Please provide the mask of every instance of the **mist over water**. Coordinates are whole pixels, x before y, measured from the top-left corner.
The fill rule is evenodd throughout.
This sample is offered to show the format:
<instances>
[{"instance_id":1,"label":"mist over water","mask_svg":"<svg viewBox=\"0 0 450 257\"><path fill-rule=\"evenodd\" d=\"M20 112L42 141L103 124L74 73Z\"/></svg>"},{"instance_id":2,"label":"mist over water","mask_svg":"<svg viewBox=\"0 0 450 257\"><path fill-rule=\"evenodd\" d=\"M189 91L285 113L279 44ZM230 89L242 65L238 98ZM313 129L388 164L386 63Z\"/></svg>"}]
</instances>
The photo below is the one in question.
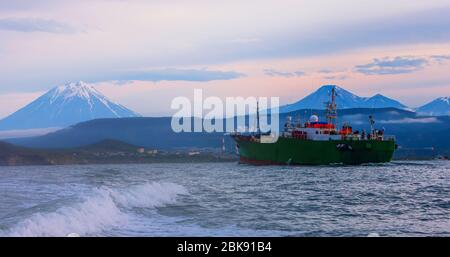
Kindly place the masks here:
<instances>
[{"instance_id":1,"label":"mist over water","mask_svg":"<svg viewBox=\"0 0 450 257\"><path fill-rule=\"evenodd\" d=\"M75 233L81 236L364 236L377 234L381 236L424 236L429 235L450 236L450 165L448 161L396 162L380 165L304 167L282 167L276 166L258 167L228 163L108 165L66 166L0 167L0 236L65 236Z\"/></svg>"}]
</instances>

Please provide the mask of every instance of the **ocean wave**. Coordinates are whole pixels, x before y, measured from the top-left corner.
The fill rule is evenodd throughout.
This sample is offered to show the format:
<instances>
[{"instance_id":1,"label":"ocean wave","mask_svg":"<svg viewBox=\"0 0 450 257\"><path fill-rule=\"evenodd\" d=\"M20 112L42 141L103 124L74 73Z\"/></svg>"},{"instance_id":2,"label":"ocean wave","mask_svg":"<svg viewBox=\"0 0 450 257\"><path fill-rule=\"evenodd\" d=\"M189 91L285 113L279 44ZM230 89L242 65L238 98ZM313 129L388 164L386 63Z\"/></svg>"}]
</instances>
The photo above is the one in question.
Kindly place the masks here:
<instances>
[{"instance_id":1,"label":"ocean wave","mask_svg":"<svg viewBox=\"0 0 450 257\"><path fill-rule=\"evenodd\" d=\"M9 236L19 237L24 236L30 237L41 236L66 236L70 234L85 235L92 235L108 229L127 226L130 217L126 210L137 207L144 208L153 208L175 203L179 195L189 194L183 186L172 183L161 183L153 182L119 189L106 187L95 188L92 193L81 202L68 206L62 207L53 212L47 213L37 213L22 221L5 233L0 233Z\"/></svg>"}]
</instances>

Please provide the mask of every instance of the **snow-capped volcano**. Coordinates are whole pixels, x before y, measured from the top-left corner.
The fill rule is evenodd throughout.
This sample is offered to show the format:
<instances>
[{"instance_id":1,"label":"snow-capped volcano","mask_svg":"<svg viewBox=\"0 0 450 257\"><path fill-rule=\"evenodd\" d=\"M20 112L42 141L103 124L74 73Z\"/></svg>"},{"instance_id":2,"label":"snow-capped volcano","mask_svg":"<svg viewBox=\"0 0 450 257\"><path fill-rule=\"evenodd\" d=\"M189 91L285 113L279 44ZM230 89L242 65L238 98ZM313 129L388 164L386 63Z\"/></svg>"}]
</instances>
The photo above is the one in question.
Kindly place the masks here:
<instances>
[{"instance_id":1,"label":"snow-capped volcano","mask_svg":"<svg viewBox=\"0 0 450 257\"><path fill-rule=\"evenodd\" d=\"M329 101L332 88L334 87L336 91L336 103L339 109L358 108L383 108L392 107L402 109L408 108L406 106L397 101L384 96L380 94L370 97L361 97L354 94L340 87L333 85L324 85L316 91L297 102L289 105L281 106L280 111L284 113L298 110L303 109L325 109L325 103Z\"/></svg>"},{"instance_id":2,"label":"snow-capped volcano","mask_svg":"<svg viewBox=\"0 0 450 257\"><path fill-rule=\"evenodd\" d=\"M70 83L55 87L26 106L0 121L0 130L30 129L35 128L64 127L75 124L79 122L100 118L112 118L135 117L140 115L128 109L121 105L108 100L103 94L96 90L93 86L80 81L76 83Z\"/></svg>"},{"instance_id":3,"label":"snow-capped volcano","mask_svg":"<svg viewBox=\"0 0 450 257\"><path fill-rule=\"evenodd\" d=\"M450 115L450 97L440 97L427 104L424 105L416 109L417 113L424 115L438 116L449 115Z\"/></svg>"}]
</instances>

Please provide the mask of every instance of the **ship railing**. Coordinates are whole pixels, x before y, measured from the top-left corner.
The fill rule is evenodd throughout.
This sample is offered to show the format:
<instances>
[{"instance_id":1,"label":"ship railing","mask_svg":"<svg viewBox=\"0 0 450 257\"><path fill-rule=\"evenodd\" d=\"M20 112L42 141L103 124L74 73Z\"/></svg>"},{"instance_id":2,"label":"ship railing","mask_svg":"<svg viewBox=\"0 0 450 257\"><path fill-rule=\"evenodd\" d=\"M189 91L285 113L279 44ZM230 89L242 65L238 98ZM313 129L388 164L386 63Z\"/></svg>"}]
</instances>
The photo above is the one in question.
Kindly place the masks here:
<instances>
[{"instance_id":1,"label":"ship railing","mask_svg":"<svg viewBox=\"0 0 450 257\"><path fill-rule=\"evenodd\" d=\"M342 137L343 140L354 141L359 141L361 140L361 136L359 135L346 135Z\"/></svg>"},{"instance_id":2,"label":"ship railing","mask_svg":"<svg viewBox=\"0 0 450 257\"><path fill-rule=\"evenodd\" d=\"M396 137L393 135L384 135L383 140L388 141L396 141Z\"/></svg>"}]
</instances>

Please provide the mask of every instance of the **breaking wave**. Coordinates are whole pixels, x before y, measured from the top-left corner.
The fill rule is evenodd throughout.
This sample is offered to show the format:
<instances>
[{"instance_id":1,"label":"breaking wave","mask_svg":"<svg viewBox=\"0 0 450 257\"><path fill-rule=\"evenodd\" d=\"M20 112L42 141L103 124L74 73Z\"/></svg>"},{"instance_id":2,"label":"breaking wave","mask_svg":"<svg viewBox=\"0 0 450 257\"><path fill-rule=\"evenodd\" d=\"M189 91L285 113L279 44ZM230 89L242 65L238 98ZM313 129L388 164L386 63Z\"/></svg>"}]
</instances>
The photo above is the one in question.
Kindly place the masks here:
<instances>
[{"instance_id":1,"label":"breaking wave","mask_svg":"<svg viewBox=\"0 0 450 257\"><path fill-rule=\"evenodd\" d=\"M104 230L113 228L126 226L129 221L129 217L127 210L137 207L142 208L150 208L161 207L170 204L175 203L179 195L183 195L188 193L184 187L173 183L159 183L153 182L121 189L112 189L108 187L103 187L97 188L87 197L82 202L60 208L53 212L47 213L37 213L22 221L6 233L6 236L66 236L71 234L84 235L94 235Z\"/></svg>"}]
</instances>

